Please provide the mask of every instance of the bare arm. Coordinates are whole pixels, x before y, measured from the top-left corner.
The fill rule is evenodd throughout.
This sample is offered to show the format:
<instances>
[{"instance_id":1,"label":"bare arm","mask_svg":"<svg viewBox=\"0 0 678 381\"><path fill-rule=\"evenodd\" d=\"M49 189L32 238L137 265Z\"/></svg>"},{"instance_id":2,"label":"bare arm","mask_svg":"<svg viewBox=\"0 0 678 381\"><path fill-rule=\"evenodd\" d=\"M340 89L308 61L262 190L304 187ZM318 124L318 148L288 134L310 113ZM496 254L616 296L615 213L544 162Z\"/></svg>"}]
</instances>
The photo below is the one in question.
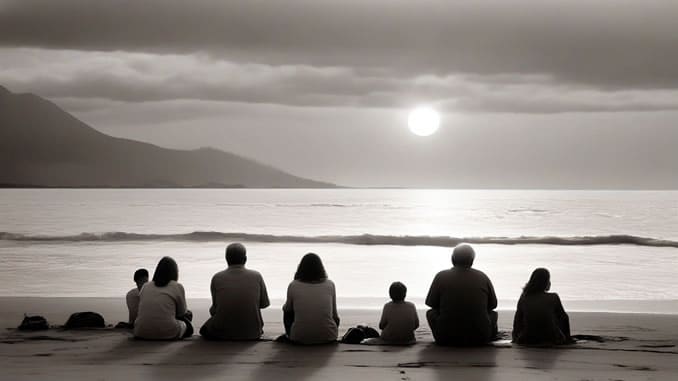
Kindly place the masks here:
<instances>
[{"instance_id":1,"label":"bare arm","mask_svg":"<svg viewBox=\"0 0 678 381\"><path fill-rule=\"evenodd\" d=\"M493 285L489 278L487 278L488 296L488 312L493 310L497 308L497 299L495 291L493 287Z\"/></svg>"},{"instance_id":2,"label":"bare arm","mask_svg":"<svg viewBox=\"0 0 678 381\"><path fill-rule=\"evenodd\" d=\"M414 327L415 329L419 328L419 321L418 314L416 308L417 307L413 305L413 310L415 325Z\"/></svg>"},{"instance_id":3,"label":"bare arm","mask_svg":"<svg viewBox=\"0 0 678 381\"><path fill-rule=\"evenodd\" d=\"M518 302L516 312L514 316L512 336L513 342L517 341L524 330L524 320L523 316L522 297Z\"/></svg>"},{"instance_id":4,"label":"bare arm","mask_svg":"<svg viewBox=\"0 0 678 381\"><path fill-rule=\"evenodd\" d=\"M126 302L128 309L128 320L129 324L134 324L135 321L137 316L139 303L140 299L140 296L132 296L128 294L126 297Z\"/></svg>"},{"instance_id":5,"label":"bare arm","mask_svg":"<svg viewBox=\"0 0 678 381\"><path fill-rule=\"evenodd\" d=\"M332 304L333 304L332 308L333 318L338 327L340 324L340 319L338 315L337 309L336 296L336 292L335 287L333 282L332 285Z\"/></svg>"},{"instance_id":6,"label":"bare arm","mask_svg":"<svg viewBox=\"0 0 678 381\"><path fill-rule=\"evenodd\" d=\"M286 300L282 308L284 312L293 312L294 308L293 303L293 301L292 284L291 282L287 289L287 295Z\"/></svg>"},{"instance_id":7,"label":"bare arm","mask_svg":"<svg viewBox=\"0 0 678 381\"><path fill-rule=\"evenodd\" d=\"M263 309L269 306L270 304L269 298L267 293L267 289L264 281L262 276L260 275L259 274L260 284L260 294L259 301L260 299L260 304L259 309Z\"/></svg>"},{"instance_id":8,"label":"bare arm","mask_svg":"<svg viewBox=\"0 0 678 381\"><path fill-rule=\"evenodd\" d=\"M382 312L381 317L379 324L379 329L383 330L387 325L387 320L386 315L387 309L387 305L384 305Z\"/></svg>"},{"instance_id":9,"label":"bare arm","mask_svg":"<svg viewBox=\"0 0 678 381\"><path fill-rule=\"evenodd\" d=\"M185 291L183 287L180 283L177 283L177 284L179 291L179 295L176 301L176 317L183 317L187 312L187 307L186 302Z\"/></svg>"},{"instance_id":10,"label":"bare arm","mask_svg":"<svg viewBox=\"0 0 678 381\"><path fill-rule=\"evenodd\" d=\"M211 295L212 299L212 303L209 309L210 316L214 316L216 313L216 291L214 283L214 278L213 276L210 286Z\"/></svg>"},{"instance_id":11,"label":"bare arm","mask_svg":"<svg viewBox=\"0 0 678 381\"><path fill-rule=\"evenodd\" d=\"M437 274L434 279L430 287L425 303L428 306L434 309L439 309L440 301L440 297L439 274Z\"/></svg>"}]
</instances>

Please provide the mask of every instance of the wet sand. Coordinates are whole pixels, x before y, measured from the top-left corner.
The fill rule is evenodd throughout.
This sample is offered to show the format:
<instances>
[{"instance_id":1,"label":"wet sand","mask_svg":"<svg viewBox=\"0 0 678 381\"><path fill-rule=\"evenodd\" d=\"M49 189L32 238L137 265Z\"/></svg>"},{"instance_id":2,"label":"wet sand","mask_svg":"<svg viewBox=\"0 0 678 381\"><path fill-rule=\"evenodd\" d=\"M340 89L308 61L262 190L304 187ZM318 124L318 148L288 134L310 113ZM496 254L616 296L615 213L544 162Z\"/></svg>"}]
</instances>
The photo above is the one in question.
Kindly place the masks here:
<instances>
[{"instance_id":1,"label":"wet sand","mask_svg":"<svg viewBox=\"0 0 678 381\"><path fill-rule=\"evenodd\" d=\"M111 329L69 331L57 328L39 332L19 332L14 329L20 322L24 313L44 315L53 325L63 324L71 312L90 310L100 312L110 325L127 318L123 299L107 298L12 298L2 297L0 304L0 380L123 380L146 379L169 380L363 380L607 380L678 380L678 315L629 314L594 312L574 312L570 314L574 335L590 335L601 340L581 340L575 345L557 348L530 348L511 345L506 339L491 346L476 348L446 348L435 346L421 311L423 325L417 332L419 343L409 347L383 347L340 344L308 347L276 343L269 340L282 332L281 313L278 308L264 310L265 336L263 341L242 343L218 343L204 341L198 336L179 342L151 342L134 340L129 330ZM380 310L340 310L342 334L349 326L364 323L377 326ZM194 312L197 327L206 319L209 299L189 299L189 306ZM499 328L508 335L514 311L503 310L499 312Z\"/></svg>"}]
</instances>

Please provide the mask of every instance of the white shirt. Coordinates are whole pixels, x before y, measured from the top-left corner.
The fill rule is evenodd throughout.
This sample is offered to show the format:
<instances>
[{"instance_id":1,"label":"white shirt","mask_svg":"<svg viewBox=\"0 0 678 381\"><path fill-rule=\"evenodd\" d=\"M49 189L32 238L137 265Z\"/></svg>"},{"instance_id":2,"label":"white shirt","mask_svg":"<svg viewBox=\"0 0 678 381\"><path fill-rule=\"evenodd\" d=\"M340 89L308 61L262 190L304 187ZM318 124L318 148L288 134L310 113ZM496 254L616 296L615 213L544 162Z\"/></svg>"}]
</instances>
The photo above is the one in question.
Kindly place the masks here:
<instances>
[{"instance_id":1,"label":"white shirt","mask_svg":"<svg viewBox=\"0 0 678 381\"><path fill-rule=\"evenodd\" d=\"M141 338L152 339L172 339L179 338L182 328L181 322L176 319L176 316L184 315L187 311L184 287L179 283L175 281L171 281L164 287L157 287L151 280L143 286L140 292L140 299L138 315L135 321L134 328L134 335Z\"/></svg>"},{"instance_id":2,"label":"white shirt","mask_svg":"<svg viewBox=\"0 0 678 381\"><path fill-rule=\"evenodd\" d=\"M382 330L381 337L384 341L396 343L407 343L415 340L414 331L419 327L419 322L416 308L413 303L405 301L400 302L390 302L384 305L381 320L379 325Z\"/></svg>"},{"instance_id":3,"label":"white shirt","mask_svg":"<svg viewBox=\"0 0 678 381\"><path fill-rule=\"evenodd\" d=\"M134 324L138 314L139 303L140 299L140 290L136 287L129 291L126 295L126 303L128 308L129 314L129 323Z\"/></svg>"},{"instance_id":4,"label":"white shirt","mask_svg":"<svg viewBox=\"0 0 678 381\"><path fill-rule=\"evenodd\" d=\"M307 283L295 280L290 283L287 292L287 301L283 307L283 311L294 311L294 321L291 328L290 340L305 344L313 344L336 341L338 332L336 302L335 284L330 280L325 280L319 283Z\"/></svg>"}]
</instances>

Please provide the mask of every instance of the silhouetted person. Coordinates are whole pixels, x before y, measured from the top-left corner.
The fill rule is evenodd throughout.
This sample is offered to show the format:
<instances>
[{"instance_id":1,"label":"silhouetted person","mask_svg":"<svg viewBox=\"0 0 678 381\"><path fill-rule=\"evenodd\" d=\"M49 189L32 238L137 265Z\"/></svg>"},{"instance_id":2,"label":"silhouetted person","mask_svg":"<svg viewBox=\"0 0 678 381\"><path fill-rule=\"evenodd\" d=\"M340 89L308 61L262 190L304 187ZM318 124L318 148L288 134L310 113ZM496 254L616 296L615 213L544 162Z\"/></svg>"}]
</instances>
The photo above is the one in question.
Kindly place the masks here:
<instances>
[{"instance_id":1,"label":"silhouetted person","mask_svg":"<svg viewBox=\"0 0 678 381\"><path fill-rule=\"evenodd\" d=\"M316 344L332 342L336 341L340 320L338 316L336 304L336 292L334 283L328 278L320 257L312 252L304 256L300 262L293 280L288 287L287 294L287 299L283 307L285 331L291 341L302 344Z\"/></svg>"},{"instance_id":2,"label":"silhouetted person","mask_svg":"<svg viewBox=\"0 0 678 381\"><path fill-rule=\"evenodd\" d=\"M126 302L128 309L128 322L130 326L133 326L138 314L139 303L140 299L140 292L144 284L148 282L149 278L148 270L142 268L135 271L133 278L135 283L136 283L136 287L130 290L126 295Z\"/></svg>"},{"instance_id":3,"label":"silhouetted person","mask_svg":"<svg viewBox=\"0 0 678 381\"><path fill-rule=\"evenodd\" d=\"M156 268L151 282L147 283L141 290L138 315L134 327L134 336L138 338L157 340L164 340L181 339L192 335L193 329L191 322L192 314L187 308L184 287L178 282L178 265L171 257L163 257L159 262Z\"/></svg>"},{"instance_id":4,"label":"silhouetted person","mask_svg":"<svg viewBox=\"0 0 678 381\"><path fill-rule=\"evenodd\" d=\"M480 345L490 341L497 335L497 314L494 310L498 304L493 286L489 278L482 272L471 268L475 257L475 253L472 247L463 243L454 248L452 258L453 268L439 272L434 278L426 299L426 304L432 308L427 313L427 319L437 345Z\"/></svg>"},{"instance_id":5,"label":"silhouetted person","mask_svg":"<svg viewBox=\"0 0 678 381\"><path fill-rule=\"evenodd\" d=\"M406 286L400 282L393 282L389 289L389 294L392 300L384 305L379 325L379 327L382 331L379 338L367 339L362 343L374 345L401 345L414 344L416 341L414 333L419 326L419 321L415 305L411 302L405 301L407 290Z\"/></svg>"},{"instance_id":6,"label":"silhouetted person","mask_svg":"<svg viewBox=\"0 0 678 381\"><path fill-rule=\"evenodd\" d=\"M548 270L543 268L537 268L532 274L519 299L513 325L513 341L520 344L564 344L571 341L569 318L563 307L558 294L547 292L550 288L550 274Z\"/></svg>"},{"instance_id":7,"label":"silhouetted person","mask_svg":"<svg viewBox=\"0 0 678 381\"><path fill-rule=\"evenodd\" d=\"M234 243L227 246L225 255L228 268L214 275L211 282L212 305L209 311L211 316L200 329L200 333L204 338L220 340L258 340L263 333L263 321L260 310L270 305L266 287L260 272L244 268L247 260L246 249L241 243Z\"/></svg>"}]
</instances>

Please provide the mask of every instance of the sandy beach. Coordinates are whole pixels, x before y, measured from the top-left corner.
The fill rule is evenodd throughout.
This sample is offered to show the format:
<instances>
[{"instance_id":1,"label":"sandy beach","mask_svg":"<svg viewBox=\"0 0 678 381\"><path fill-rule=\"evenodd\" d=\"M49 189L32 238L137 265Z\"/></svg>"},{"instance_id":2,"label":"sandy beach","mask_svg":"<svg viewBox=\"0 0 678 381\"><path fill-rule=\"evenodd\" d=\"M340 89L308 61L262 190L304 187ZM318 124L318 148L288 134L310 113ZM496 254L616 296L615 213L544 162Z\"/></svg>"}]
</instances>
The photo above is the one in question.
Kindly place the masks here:
<instances>
[{"instance_id":1,"label":"sandy beach","mask_svg":"<svg viewBox=\"0 0 678 381\"><path fill-rule=\"evenodd\" d=\"M3 329L0 339L0 380L112 380L152 379L165 380L272 379L285 380L350 380L365 379L388 380L674 380L678 375L678 319L675 315L574 312L570 314L574 335L598 335L603 341L581 340L575 345L559 348L530 348L513 346L506 340L481 348L442 348L434 345L426 323L417 332L419 343L410 347L380 347L343 344L305 347L276 343L269 340L282 332L280 309L276 308L265 310L265 338L259 342L235 343L206 342L198 336L179 342L150 342L134 340L128 330L112 329L68 331L57 328L39 332L20 332L14 329L20 322L24 312L43 315L54 325L63 324L71 312L90 310L100 312L109 325L124 320L126 311L122 300L113 298L20 298L2 297L0 301L0 323ZM342 334L348 327L361 323L376 325L380 310L340 310ZM209 299L193 299L188 301L198 326L206 319ZM514 311L502 310L499 314L500 331L509 332Z\"/></svg>"}]
</instances>

